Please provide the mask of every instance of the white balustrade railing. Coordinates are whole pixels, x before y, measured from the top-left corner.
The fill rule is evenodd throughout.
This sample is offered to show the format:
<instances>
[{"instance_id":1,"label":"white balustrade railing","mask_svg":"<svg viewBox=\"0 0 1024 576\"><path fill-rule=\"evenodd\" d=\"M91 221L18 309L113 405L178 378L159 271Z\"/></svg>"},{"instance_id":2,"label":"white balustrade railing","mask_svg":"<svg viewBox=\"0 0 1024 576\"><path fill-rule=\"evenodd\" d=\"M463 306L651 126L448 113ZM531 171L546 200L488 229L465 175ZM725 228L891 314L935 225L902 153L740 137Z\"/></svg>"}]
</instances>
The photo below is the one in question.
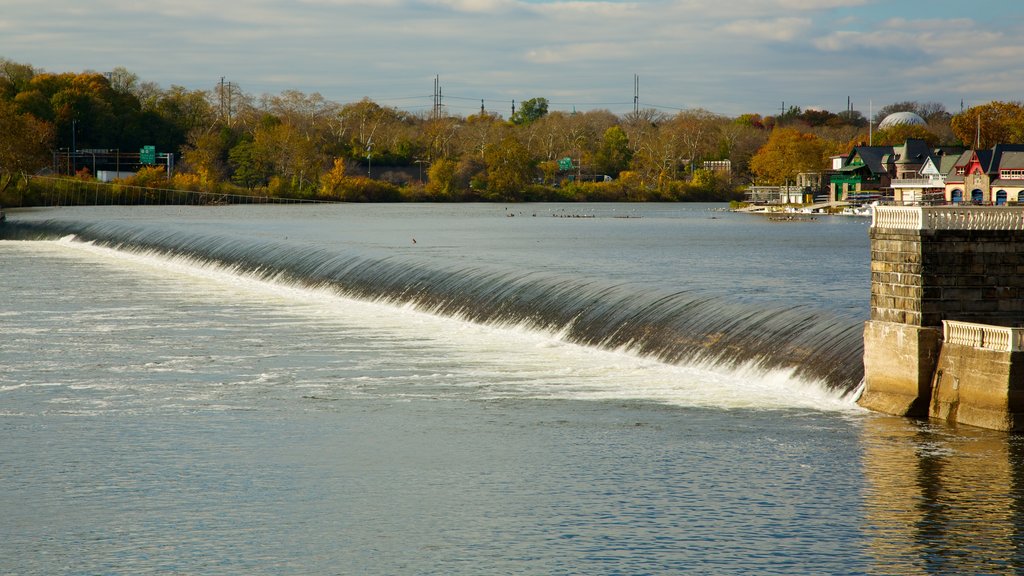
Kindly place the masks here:
<instances>
[{"instance_id":1,"label":"white balustrade railing","mask_svg":"<svg viewBox=\"0 0 1024 576\"><path fill-rule=\"evenodd\" d=\"M917 230L922 229L923 223L923 213L920 207L877 206L873 206L872 213L872 228L906 229Z\"/></svg>"},{"instance_id":2,"label":"white balustrade railing","mask_svg":"<svg viewBox=\"0 0 1024 576\"><path fill-rule=\"evenodd\" d=\"M1024 328L1013 328L965 322L943 320L944 340L949 343L1002 352L1017 352L1024 351Z\"/></svg>"},{"instance_id":3,"label":"white balustrade railing","mask_svg":"<svg viewBox=\"0 0 1024 576\"><path fill-rule=\"evenodd\" d=\"M993 206L989 207L969 206L928 206L922 207L874 206L872 212L872 228L879 228L921 230L1024 230L1024 206Z\"/></svg>"},{"instance_id":4,"label":"white balustrade railing","mask_svg":"<svg viewBox=\"0 0 1024 576\"><path fill-rule=\"evenodd\" d=\"M934 187L944 187L945 183L941 178L901 178L899 179L893 179L890 184L893 187L919 187L923 186Z\"/></svg>"}]
</instances>

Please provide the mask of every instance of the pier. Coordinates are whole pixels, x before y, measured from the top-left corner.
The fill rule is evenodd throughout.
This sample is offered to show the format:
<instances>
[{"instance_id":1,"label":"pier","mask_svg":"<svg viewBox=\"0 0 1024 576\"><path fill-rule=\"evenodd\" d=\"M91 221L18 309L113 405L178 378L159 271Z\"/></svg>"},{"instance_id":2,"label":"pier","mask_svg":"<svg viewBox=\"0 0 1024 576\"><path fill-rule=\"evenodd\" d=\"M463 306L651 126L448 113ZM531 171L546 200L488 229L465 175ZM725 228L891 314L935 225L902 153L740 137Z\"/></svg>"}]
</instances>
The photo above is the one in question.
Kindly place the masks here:
<instances>
[{"instance_id":1,"label":"pier","mask_svg":"<svg viewBox=\"0 0 1024 576\"><path fill-rule=\"evenodd\" d=\"M870 233L871 255L871 314L864 331L865 388L859 403L868 409L891 414L933 418L997 430L1024 430L1024 207L878 207L874 208Z\"/></svg>"}]
</instances>

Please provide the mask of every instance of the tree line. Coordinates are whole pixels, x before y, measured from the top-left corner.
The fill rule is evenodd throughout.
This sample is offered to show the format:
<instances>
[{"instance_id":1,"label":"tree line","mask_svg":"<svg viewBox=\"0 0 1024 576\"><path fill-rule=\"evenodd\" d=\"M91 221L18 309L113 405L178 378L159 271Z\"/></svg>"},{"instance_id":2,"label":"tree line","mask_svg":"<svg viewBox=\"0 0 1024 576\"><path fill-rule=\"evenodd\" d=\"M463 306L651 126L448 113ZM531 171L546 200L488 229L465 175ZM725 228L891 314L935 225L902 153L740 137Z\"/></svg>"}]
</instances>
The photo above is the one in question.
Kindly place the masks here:
<instances>
[{"instance_id":1,"label":"tree line","mask_svg":"<svg viewBox=\"0 0 1024 576\"><path fill-rule=\"evenodd\" d=\"M671 113L645 108L619 116L603 109L574 113L551 111L543 96L523 101L509 118L487 111L465 116L431 112L413 113L365 99L342 104L294 90L256 96L222 82L205 91L177 87L163 88L121 67L108 72L50 73L0 57L0 203L32 203L31 176L53 165L54 150L96 148L135 151L149 144L180 159L171 177L156 168L142 170L127 183L190 190L338 201L669 201L733 199L749 183L782 184L800 172L826 169L830 155L844 153L858 143L898 144L908 137L922 138L934 146L967 143L1024 142L1024 105L996 101L953 115L936 103L899 102L880 109L872 123L895 111L913 111L927 120L927 126L901 126L873 132L868 119L854 109L839 113L793 106L776 116L751 114L729 117L698 108ZM705 168L705 161L731 161L730 171ZM96 176L83 169L73 177L86 180Z\"/></svg>"}]
</instances>

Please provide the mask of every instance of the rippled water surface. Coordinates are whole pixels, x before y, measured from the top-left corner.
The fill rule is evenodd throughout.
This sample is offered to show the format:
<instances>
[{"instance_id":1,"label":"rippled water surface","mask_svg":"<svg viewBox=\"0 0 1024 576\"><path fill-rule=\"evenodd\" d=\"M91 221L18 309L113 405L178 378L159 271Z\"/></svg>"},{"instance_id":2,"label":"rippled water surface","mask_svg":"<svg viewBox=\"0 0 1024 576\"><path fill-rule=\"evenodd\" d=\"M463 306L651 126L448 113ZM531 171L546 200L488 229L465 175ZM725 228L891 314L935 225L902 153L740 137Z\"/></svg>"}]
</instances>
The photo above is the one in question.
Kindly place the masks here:
<instances>
[{"instance_id":1,"label":"rippled water surface","mask_svg":"<svg viewBox=\"0 0 1024 576\"><path fill-rule=\"evenodd\" d=\"M780 371L665 364L628 353L567 344L555 334L508 326L482 326L393 305L349 300L329 291L275 284L183 260L119 251L67 240L0 244L0 574L935 574L1020 573L1024 568L1023 445L1017 436L868 415L846 398ZM595 218L555 218L550 207L472 207L356 207L345 213L285 207L282 212L59 210L20 216L118 221L280 238L289 242L494 266L540 267L579 277L625 278L662 287L692 279L697 288L733 292L742 301L816 303L861 315L866 297L866 227L858 219L779 224L697 208L582 206ZM641 210L621 219L610 210Z\"/></svg>"}]
</instances>

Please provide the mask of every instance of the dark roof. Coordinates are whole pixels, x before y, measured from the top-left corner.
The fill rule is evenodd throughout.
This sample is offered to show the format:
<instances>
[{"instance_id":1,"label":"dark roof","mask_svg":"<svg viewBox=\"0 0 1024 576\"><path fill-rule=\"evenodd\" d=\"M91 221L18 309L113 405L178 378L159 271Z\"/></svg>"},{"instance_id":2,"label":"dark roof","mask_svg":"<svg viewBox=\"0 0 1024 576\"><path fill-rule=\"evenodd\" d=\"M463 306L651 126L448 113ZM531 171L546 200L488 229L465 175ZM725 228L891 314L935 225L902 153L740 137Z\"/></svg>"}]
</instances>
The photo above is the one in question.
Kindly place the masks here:
<instances>
[{"instance_id":1,"label":"dark roof","mask_svg":"<svg viewBox=\"0 0 1024 576\"><path fill-rule=\"evenodd\" d=\"M998 173L1003 161L1003 157L1008 154L1024 152L1024 145L1018 144L997 144L990 152L989 163L987 167L989 173ZM1016 159L1016 154L1012 155ZM984 162L982 165L987 166Z\"/></svg>"},{"instance_id":2,"label":"dark roof","mask_svg":"<svg viewBox=\"0 0 1024 576\"><path fill-rule=\"evenodd\" d=\"M927 158L933 155L931 150L927 145L925 141L920 139L907 139L903 145L894 147L894 150L899 156L895 163L902 164L924 164Z\"/></svg>"},{"instance_id":3,"label":"dark roof","mask_svg":"<svg viewBox=\"0 0 1024 576\"><path fill-rule=\"evenodd\" d=\"M1001 156L998 168L999 170L1010 169L1024 169L1024 151L1006 151Z\"/></svg>"},{"instance_id":4,"label":"dark roof","mask_svg":"<svg viewBox=\"0 0 1024 576\"><path fill-rule=\"evenodd\" d=\"M854 148L849 157L849 160L858 155L873 174L884 174L889 172L883 164L883 156L893 154L893 146L858 146Z\"/></svg>"}]
</instances>

